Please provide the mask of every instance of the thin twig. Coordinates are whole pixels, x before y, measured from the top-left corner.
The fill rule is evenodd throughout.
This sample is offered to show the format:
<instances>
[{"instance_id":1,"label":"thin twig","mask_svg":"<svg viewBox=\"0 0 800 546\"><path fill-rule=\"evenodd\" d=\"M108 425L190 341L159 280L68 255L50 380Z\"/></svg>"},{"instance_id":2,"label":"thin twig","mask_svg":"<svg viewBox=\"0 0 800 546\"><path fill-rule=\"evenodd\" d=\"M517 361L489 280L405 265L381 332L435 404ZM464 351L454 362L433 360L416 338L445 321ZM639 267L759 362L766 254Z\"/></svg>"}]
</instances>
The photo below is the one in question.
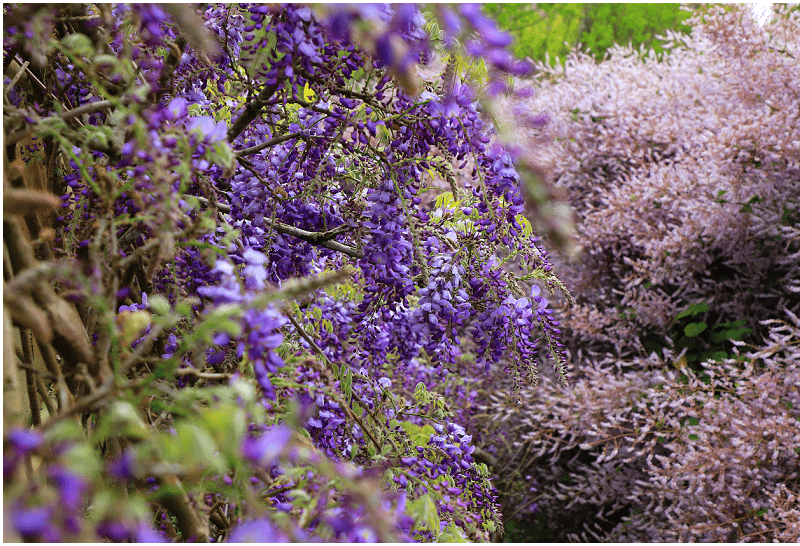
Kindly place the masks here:
<instances>
[{"instance_id":1,"label":"thin twig","mask_svg":"<svg viewBox=\"0 0 800 546\"><path fill-rule=\"evenodd\" d=\"M33 73L26 65L25 69L28 75L39 87L43 92L47 92L47 88ZM55 100L61 105L61 101L52 93L49 93L49 96ZM16 55L15 60L19 63L23 63L22 59L17 56ZM80 120L76 120L79 125L83 127L83 123L80 122Z\"/></svg>"},{"instance_id":2,"label":"thin twig","mask_svg":"<svg viewBox=\"0 0 800 546\"><path fill-rule=\"evenodd\" d=\"M103 100L86 104L63 112L59 114L59 117L63 119L69 119L79 117L86 114L90 114L108 108L114 107L115 103L109 100ZM124 105L131 102L130 98L122 98L122 104Z\"/></svg>"},{"instance_id":3,"label":"thin twig","mask_svg":"<svg viewBox=\"0 0 800 546\"><path fill-rule=\"evenodd\" d=\"M56 379L57 384L59 409L63 410L67 408L69 404L69 391L66 385L66 382L62 373L61 366L56 357L55 352L49 343L45 343L41 341L37 340L38 347L48 370Z\"/></svg>"},{"instance_id":4,"label":"thin twig","mask_svg":"<svg viewBox=\"0 0 800 546\"><path fill-rule=\"evenodd\" d=\"M161 487L157 495L160 503L176 517L183 541L192 541L207 542L210 534L207 523L203 521L193 507L192 503L179 478L173 475L166 475L159 480Z\"/></svg>"},{"instance_id":5,"label":"thin twig","mask_svg":"<svg viewBox=\"0 0 800 546\"><path fill-rule=\"evenodd\" d=\"M54 415L46 422L42 424L41 430L47 430L55 424L71 416L93 410L97 404L115 393L115 387L113 377L104 383L94 392L82 398L75 404Z\"/></svg>"},{"instance_id":6,"label":"thin twig","mask_svg":"<svg viewBox=\"0 0 800 546\"><path fill-rule=\"evenodd\" d=\"M37 397L37 390L36 386L38 370L33 367L33 358L32 335L28 329L21 329L20 334L22 343L23 359L23 365L26 369L25 377L32 422L33 426L39 426L41 422L40 408Z\"/></svg>"},{"instance_id":7,"label":"thin twig","mask_svg":"<svg viewBox=\"0 0 800 546\"><path fill-rule=\"evenodd\" d=\"M322 357L328 366L332 367L332 363L324 353L308 334L304 330L291 313L284 314L290 321L298 332L314 351ZM370 430L365 427L362 421L353 411L348 404L342 400L340 405L351 418L355 420L362 430L370 439L379 451L383 448L373 435ZM358 400L367 412L367 406L353 390L353 394L360 400Z\"/></svg>"},{"instance_id":8,"label":"thin twig","mask_svg":"<svg viewBox=\"0 0 800 546\"><path fill-rule=\"evenodd\" d=\"M231 210L230 206L224 203L216 203L218 211L225 213L229 213ZM210 205L210 201L206 197L198 196L189 196L196 198L203 205L207 207Z\"/></svg>"},{"instance_id":9,"label":"thin twig","mask_svg":"<svg viewBox=\"0 0 800 546\"><path fill-rule=\"evenodd\" d=\"M315 232L311 232L276 221L272 222L268 219L264 217L264 223L280 233L290 235L315 245L324 247L344 254L357 259L362 259L364 256L363 251L352 246L333 240L325 240L320 238L326 235Z\"/></svg>"},{"instance_id":10,"label":"thin twig","mask_svg":"<svg viewBox=\"0 0 800 546\"><path fill-rule=\"evenodd\" d=\"M198 378L212 380L224 380L229 379L233 376L228 373L219 373L203 372L193 368L180 368L175 371L176 376L181 376L190 375Z\"/></svg>"},{"instance_id":11,"label":"thin twig","mask_svg":"<svg viewBox=\"0 0 800 546\"><path fill-rule=\"evenodd\" d=\"M225 502L221 500L217 500L214 505L209 512L211 516L217 515L220 520L221 524L214 523L222 529L226 529L230 528L230 523L227 519L222 509Z\"/></svg>"},{"instance_id":12,"label":"thin twig","mask_svg":"<svg viewBox=\"0 0 800 546\"><path fill-rule=\"evenodd\" d=\"M237 157L243 157L255 153L272 146L276 145L285 141L300 137L300 133L295 132L289 134L278 136L255 146L237 151L235 153Z\"/></svg>"},{"instance_id":13,"label":"thin twig","mask_svg":"<svg viewBox=\"0 0 800 546\"><path fill-rule=\"evenodd\" d=\"M17 367L26 371L29 371L42 377L51 380L56 380L55 376L54 376L48 372L39 369L32 365L22 362L17 363Z\"/></svg>"},{"instance_id":14,"label":"thin twig","mask_svg":"<svg viewBox=\"0 0 800 546\"><path fill-rule=\"evenodd\" d=\"M28 67L29 63L28 61L25 61L15 76L8 85L5 90L6 93L9 93L13 87L17 82Z\"/></svg>"},{"instance_id":15,"label":"thin twig","mask_svg":"<svg viewBox=\"0 0 800 546\"><path fill-rule=\"evenodd\" d=\"M285 197L285 191L283 196L277 194L273 189L269 183L263 178L254 165L249 161L243 157L237 157L238 162L252 173L261 183L267 191L269 191L273 198L278 199Z\"/></svg>"},{"instance_id":16,"label":"thin twig","mask_svg":"<svg viewBox=\"0 0 800 546\"><path fill-rule=\"evenodd\" d=\"M153 343L158 336L160 336L164 329L164 325L155 325L147 336L139 342L135 349L120 367L119 373L124 375L135 363L141 359L145 352L149 351Z\"/></svg>"},{"instance_id":17,"label":"thin twig","mask_svg":"<svg viewBox=\"0 0 800 546\"><path fill-rule=\"evenodd\" d=\"M227 134L227 139L231 144L258 115L267 102L276 92L279 84L266 85L245 107L241 115L233 123Z\"/></svg>"},{"instance_id":18,"label":"thin twig","mask_svg":"<svg viewBox=\"0 0 800 546\"><path fill-rule=\"evenodd\" d=\"M49 394L46 386L41 375L36 377L36 385L37 391L43 402L48 412L48 416L53 416L58 413L56 408L53 404Z\"/></svg>"}]
</instances>

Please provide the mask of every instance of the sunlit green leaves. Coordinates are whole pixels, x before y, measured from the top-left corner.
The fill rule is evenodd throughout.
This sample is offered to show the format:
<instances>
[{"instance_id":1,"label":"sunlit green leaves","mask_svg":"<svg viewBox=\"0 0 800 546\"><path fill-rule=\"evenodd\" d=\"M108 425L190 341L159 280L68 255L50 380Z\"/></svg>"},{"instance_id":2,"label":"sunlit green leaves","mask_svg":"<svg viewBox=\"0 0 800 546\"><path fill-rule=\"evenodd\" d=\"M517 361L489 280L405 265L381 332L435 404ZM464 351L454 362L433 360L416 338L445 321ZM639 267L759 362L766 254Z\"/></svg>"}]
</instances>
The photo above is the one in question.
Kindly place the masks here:
<instances>
[{"instance_id":1,"label":"sunlit green leaves","mask_svg":"<svg viewBox=\"0 0 800 546\"><path fill-rule=\"evenodd\" d=\"M676 316L676 321L686 317L698 315L698 314L708 312L710 307L706 302L702 302L700 303L692 304L685 310L680 313Z\"/></svg>"},{"instance_id":2,"label":"sunlit green leaves","mask_svg":"<svg viewBox=\"0 0 800 546\"><path fill-rule=\"evenodd\" d=\"M707 329L707 324L703 322L699 322L695 323L690 323L684 327L684 333L689 337L694 337L698 335Z\"/></svg>"},{"instance_id":3,"label":"sunlit green leaves","mask_svg":"<svg viewBox=\"0 0 800 546\"><path fill-rule=\"evenodd\" d=\"M236 163L236 157L229 143L225 141L216 141L208 148L208 159L212 162L223 167L224 171L230 173Z\"/></svg>"},{"instance_id":4,"label":"sunlit green leaves","mask_svg":"<svg viewBox=\"0 0 800 546\"><path fill-rule=\"evenodd\" d=\"M88 478L93 478L99 474L102 470L102 462L96 451L92 446L84 441L73 443L65 452L60 455L61 460L65 467Z\"/></svg>"},{"instance_id":5,"label":"sunlit green leaves","mask_svg":"<svg viewBox=\"0 0 800 546\"><path fill-rule=\"evenodd\" d=\"M93 56L94 52L93 44L90 38L83 34L79 33L73 33L75 34L70 34L64 37L61 42L63 46L77 55L83 56L89 58Z\"/></svg>"},{"instance_id":6,"label":"sunlit green leaves","mask_svg":"<svg viewBox=\"0 0 800 546\"><path fill-rule=\"evenodd\" d=\"M95 431L94 437L99 440L114 436L136 440L142 440L146 438L150 431L148 426L144 421L141 413L129 402L118 400L111 403L106 413L102 415L100 422Z\"/></svg>"},{"instance_id":7,"label":"sunlit green leaves","mask_svg":"<svg viewBox=\"0 0 800 546\"><path fill-rule=\"evenodd\" d=\"M635 49L642 45L660 52L664 51L657 37L669 29L684 32L690 30L683 23L691 14L681 10L679 4L560 4L540 3L536 4L486 4L484 9L490 15L497 18L498 24L515 38L514 51L517 55L543 61L549 57L551 65L559 57L562 63L570 49L580 44L584 50L590 50L598 59L602 59L606 51L615 43L622 45L632 44Z\"/></svg>"},{"instance_id":8,"label":"sunlit green leaves","mask_svg":"<svg viewBox=\"0 0 800 546\"><path fill-rule=\"evenodd\" d=\"M432 531L438 534L440 531L440 519L438 515L437 505L430 494L425 494L418 498L409 502L408 505L407 513L415 519L415 529Z\"/></svg>"},{"instance_id":9,"label":"sunlit green leaves","mask_svg":"<svg viewBox=\"0 0 800 546\"><path fill-rule=\"evenodd\" d=\"M451 521L437 538L437 542L444 543L465 543L470 542L461 528Z\"/></svg>"},{"instance_id":10,"label":"sunlit green leaves","mask_svg":"<svg viewBox=\"0 0 800 546\"><path fill-rule=\"evenodd\" d=\"M227 469L226 462L220 453L219 447L207 430L195 424L182 422L175 425L175 434L165 433L159 435L158 447L159 454L168 465L167 469L183 473L198 473L202 474L208 471L219 473L225 473Z\"/></svg>"},{"instance_id":11,"label":"sunlit green leaves","mask_svg":"<svg viewBox=\"0 0 800 546\"><path fill-rule=\"evenodd\" d=\"M199 411L198 418L203 424L219 448L231 458L235 459L246 430L246 415L243 409L234 403L229 402L205 409Z\"/></svg>"},{"instance_id":12,"label":"sunlit green leaves","mask_svg":"<svg viewBox=\"0 0 800 546\"><path fill-rule=\"evenodd\" d=\"M431 437L435 432L432 426L427 424L423 426L416 425L408 421L401 421L400 425L414 446L423 446L427 445Z\"/></svg>"}]
</instances>

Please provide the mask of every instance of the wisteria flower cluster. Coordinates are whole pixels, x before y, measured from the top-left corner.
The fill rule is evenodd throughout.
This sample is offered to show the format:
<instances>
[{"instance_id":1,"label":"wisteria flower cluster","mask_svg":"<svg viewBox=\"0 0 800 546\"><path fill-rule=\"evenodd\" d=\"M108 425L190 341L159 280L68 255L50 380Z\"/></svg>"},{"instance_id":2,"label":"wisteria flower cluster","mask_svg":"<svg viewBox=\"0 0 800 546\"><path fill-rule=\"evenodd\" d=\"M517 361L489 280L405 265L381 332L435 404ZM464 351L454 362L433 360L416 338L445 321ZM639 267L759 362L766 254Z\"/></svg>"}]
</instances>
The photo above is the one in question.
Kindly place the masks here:
<instances>
[{"instance_id":1,"label":"wisteria flower cluster","mask_svg":"<svg viewBox=\"0 0 800 546\"><path fill-rule=\"evenodd\" d=\"M413 5L362 6L130 4L50 5L4 5L4 226L6 286L4 297L4 508L7 538L31 540L335 541L486 540L503 530L494 488L463 421L470 412L447 401L475 399L470 380L502 367L508 355L516 390L537 379L539 366L548 360L564 383L568 376L560 329L541 290L566 291L534 231L537 210L524 207L529 188L539 183L516 168L519 154L497 142L485 108L511 75L527 75L530 67L506 51L511 40L474 6L439 7L427 18ZM443 73L421 79L418 67L448 58Z\"/></svg>"}]
</instances>

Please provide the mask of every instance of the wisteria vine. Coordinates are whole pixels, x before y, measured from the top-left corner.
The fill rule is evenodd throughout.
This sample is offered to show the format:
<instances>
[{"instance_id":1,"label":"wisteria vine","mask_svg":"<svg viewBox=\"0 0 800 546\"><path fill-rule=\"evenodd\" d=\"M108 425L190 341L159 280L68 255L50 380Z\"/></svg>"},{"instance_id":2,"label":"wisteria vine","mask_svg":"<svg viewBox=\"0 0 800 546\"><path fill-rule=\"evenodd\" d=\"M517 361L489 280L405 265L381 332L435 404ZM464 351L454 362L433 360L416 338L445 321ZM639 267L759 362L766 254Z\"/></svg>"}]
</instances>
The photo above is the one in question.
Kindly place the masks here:
<instances>
[{"instance_id":1,"label":"wisteria vine","mask_svg":"<svg viewBox=\"0 0 800 546\"><path fill-rule=\"evenodd\" d=\"M332 6L100 4L75 6L5 5L4 25L6 200L22 203L19 212L4 208L5 239L12 254L8 270L6 308L22 339L10 373L28 388L4 441L4 505L13 538L36 540L310 540L365 541L485 539L502 530L488 468L460 423L463 409L451 410L447 397L471 399L470 380L500 366L513 375L516 386L536 381L543 346L562 382L568 378L560 332L541 290L563 288L531 226L532 214L513 151L496 142L483 105L528 68L505 51L511 40L473 5L438 7L425 16L414 6L336 5ZM420 78L436 61L446 65L439 75Z\"/></svg>"}]
</instances>

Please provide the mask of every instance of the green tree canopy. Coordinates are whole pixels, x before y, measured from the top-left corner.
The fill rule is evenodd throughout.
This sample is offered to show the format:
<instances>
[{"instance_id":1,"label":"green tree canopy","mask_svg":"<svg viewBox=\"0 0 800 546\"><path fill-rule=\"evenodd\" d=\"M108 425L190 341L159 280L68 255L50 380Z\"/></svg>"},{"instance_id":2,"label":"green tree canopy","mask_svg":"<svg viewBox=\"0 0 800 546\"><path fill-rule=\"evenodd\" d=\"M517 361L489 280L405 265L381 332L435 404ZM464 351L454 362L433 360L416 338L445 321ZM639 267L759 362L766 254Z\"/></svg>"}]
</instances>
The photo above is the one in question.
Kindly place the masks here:
<instances>
[{"instance_id":1,"label":"green tree canopy","mask_svg":"<svg viewBox=\"0 0 800 546\"><path fill-rule=\"evenodd\" d=\"M635 47L642 45L654 49L659 53L663 50L657 37L669 29L687 32L690 28L683 23L690 16L689 12L680 9L680 4L668 3L649 3L633 4L603 3L593 4L583 3L567 4L545 3L507 4L484 4L486 14L497 20L500 26L515 38L514 51L518 56L544 61L548 53L552 64L557 57L563 60L570 49L580 44L584 51L588 50L600 59L613 44L631 44Z\"/></svg>"}]
</instances>

